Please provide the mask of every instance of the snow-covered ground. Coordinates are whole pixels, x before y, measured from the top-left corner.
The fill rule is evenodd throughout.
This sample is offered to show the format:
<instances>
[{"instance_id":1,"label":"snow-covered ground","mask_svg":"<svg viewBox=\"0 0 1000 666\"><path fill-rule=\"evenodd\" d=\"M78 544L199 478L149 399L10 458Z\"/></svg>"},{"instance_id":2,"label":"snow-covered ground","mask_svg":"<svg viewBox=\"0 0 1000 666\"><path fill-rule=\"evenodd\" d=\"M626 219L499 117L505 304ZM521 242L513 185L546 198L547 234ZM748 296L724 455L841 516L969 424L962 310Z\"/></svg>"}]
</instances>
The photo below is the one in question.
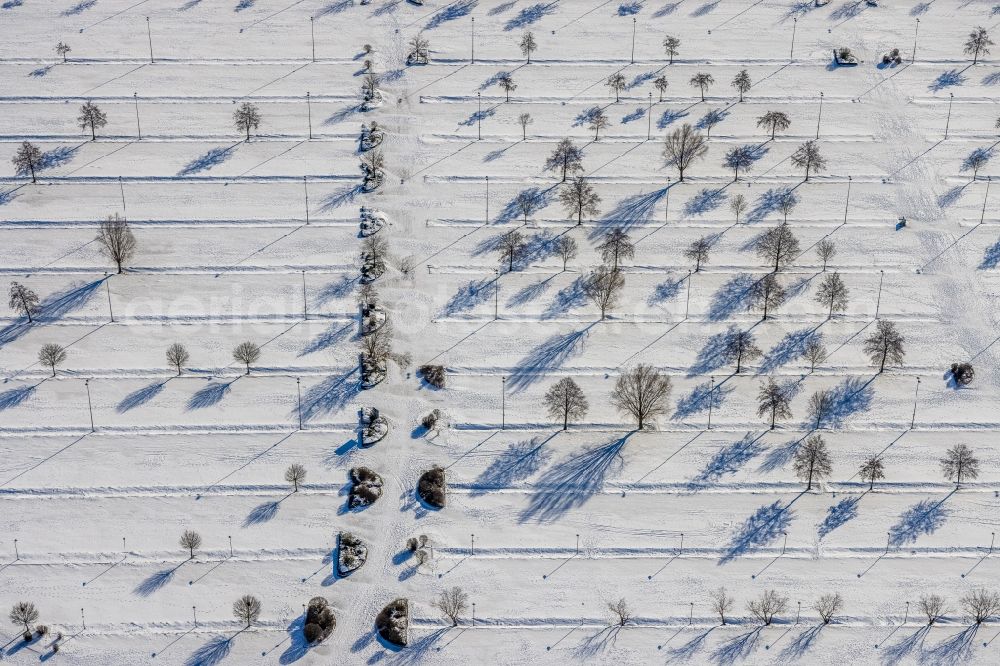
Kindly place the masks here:
<instances>
[{"instance_id":1,"label":"snow-covered ground","mask_svg":"<svg viewBox=\"0 0 1000 666\"><path fill-rule=\"evenodd\" d=\"M37 291L43 310L34 324L6 310L0 321L0 610L32 600L52 633L29 643L2 617L0 662L88 664L542 664L591 663L832 664L999 663L1000 624L972 627L959 599L975 588L1000 589L1000 555L990 551L1000 508L1000 349L997 345L1000 186L989 192L992 161L973 180L967 157L996 146L1000 68L989 54L973 65L962 46L975 25L1000 36L1000 6L989 0L859 1L765 0L428 0L14 0L0 4L0 212L0 273ZM384 210L392 266L376 283L395 327L395 349L414 361L370 391L359 388L359 207ZM774 197L788 188L799 198L788 219L802 252L780 275L790 300L765 320L746 308L746 288L771 269L751 249L758 234L782 221ZM617 376L640 362L655 365L673 381L669 412L640 433L609 402ZM635 243L635 258L624 262L625 293L604 322L582 291L582 279L602 261L595 245L610 228L625 228ZM560 206L558 177L544 161L564 136L584 147L583 172L601 197L600 213L577 227ZM833 473L807 493L791 459L812 428L808 400L819 389L831 389L837 405L821 431L832 453ZM663 135L714 110L724 116L682 183L663 156ZM575 379L591 402L586 418L563 433L546 413L542 396L562 376ZM94 240L99 221L116 212L128 219L139 245L134 259L120 276ZM879 314L906 336L906 362L878 376L862 350ZM830 319L813 297L824 270L814 248L825 237L838 245L831 263L851 292L848 308ZM363 193L357 143L362 122L384 126L385 184ZM375 614L397 596L411 600L410 646L394 649L374 635ZM738 375L712 351L730 327L751 328L763 353ZM758 386L769 375L789 386L793 417L772 430L756 413ZM304 604L319 594L329 599L339 621L332 637L310 649L301 638ZM382 499L360 512L346 509L349 468L370 466L386 481ZM941 475L939 458L960 442L976 451L981 474L958 489ZM345 579L335 575L335 548L341 530L368 544L368 563ZM448 504L434 511L415 497L418 476L434 464L447 468ZM788 597L790 606L770 627L757 628L744 605L770 588ZM512 272L499 271L496 243L511 228L529 238L529 256ZM453 629L431 604L442 589L458 585L474 604ZM372 448L358 448L358 411L376 406L393 426ZM816 137L828 168L805 183L790 154ZM44 151L37 184L16 173L10 160L26 139ZM382 78L383 105L368 112L359 107L365 59ZM263 123L249 143L233 128L233 111L244 101L258 105ZM736 183L722 156L743 143L758 146L755 166ZM248 592L264 603L258 624L242 631L231 604ZM692 276L684 251L697 237L716 234L709 263ZM947 597L946 618L927 629L916 603L926 593ZM708 594L722 585L737 599L730 625L719 627ZM95 142L75 121L88 99L108 114ZM233 346L249 338L261 345L263 355L249 376L232 357ZM581 250L565 271L548 242L562 233L576 238ZM792 126L771 140L755 121L770 109L788 113ZM833 624L823 627L812 604L833 591L845 600ZM871 454L882 455L887 476L870 491L857 468ZM431 63L407 66L407 42L420 32L430 41ZM425 362L447 366L447 388L433 389L414 373ZM975 365L975 383L956 390L945 374L957 360ZM611 630L607 603L623 597L635 614L628 626ZM513 198L532 187L546 202L523 223ZM47 342L68 350L55 378L36 356ZM434 556L418 569L404 542L427 534ZM176 377L163 353L177 341L192 354L187 369ZM802 345L821 334L830 356L811 370ZM418 423L434 407L446 413L451 428L427 435ZM205 542L192 561L177 542L185 528L199 531ZM596 105L612 122L595 142L585 117ZM294 494L283 476L292 462L307 467L306 483ZM754 83L742 104L729 82L743 68ZM687 81L700 71L715 77L705 101ZM831 52L849 46L862 63L835 68ZM680 54L669 65L661 44L667 34L681 38ZM528 65L517 46L526 30L539 44ZM604 82L619 71L628 84L617 103ZM740 193L750 207L737 225L728 203ZM518 84L508 102L497 81L504 71ZM896 47L904 63L883 68L880 55ZM670 81L662 102L652 80L663 74ZM64 64L53 51L58 41L72 47ZM534 118L522 139L521 113Z\"/></svg>"}]
</instances>

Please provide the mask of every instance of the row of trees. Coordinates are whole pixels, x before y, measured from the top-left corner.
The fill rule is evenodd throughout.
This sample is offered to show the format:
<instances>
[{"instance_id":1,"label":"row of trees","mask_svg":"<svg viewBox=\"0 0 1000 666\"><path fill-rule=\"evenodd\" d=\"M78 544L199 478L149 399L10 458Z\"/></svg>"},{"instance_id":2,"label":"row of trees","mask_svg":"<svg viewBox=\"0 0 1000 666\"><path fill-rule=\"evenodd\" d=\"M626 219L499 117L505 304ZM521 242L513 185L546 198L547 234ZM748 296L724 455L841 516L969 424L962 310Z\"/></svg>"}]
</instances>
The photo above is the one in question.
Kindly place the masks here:
<instances>
[{"instance_id":1,"label":"row of trees","mask_svg":"<svg viewBox=\"0 0 1000 666\"><path fill-rule=\"evenodd\" d=\"M66 360L67 356L66 348L56 343L49 343L42 346L39 351L38 358L39 362L51 369L52 377L56 376L56 368ZM260 346L253 341L245 341L236 346L232 353L233 360L246 365L246 374L250 374L251 366L259 360L262 354ZM174 343L166 349L166 359L169 365L176 370L178 377L190 359L190 354L182 344Z\"/></svg>"}]
</instances>

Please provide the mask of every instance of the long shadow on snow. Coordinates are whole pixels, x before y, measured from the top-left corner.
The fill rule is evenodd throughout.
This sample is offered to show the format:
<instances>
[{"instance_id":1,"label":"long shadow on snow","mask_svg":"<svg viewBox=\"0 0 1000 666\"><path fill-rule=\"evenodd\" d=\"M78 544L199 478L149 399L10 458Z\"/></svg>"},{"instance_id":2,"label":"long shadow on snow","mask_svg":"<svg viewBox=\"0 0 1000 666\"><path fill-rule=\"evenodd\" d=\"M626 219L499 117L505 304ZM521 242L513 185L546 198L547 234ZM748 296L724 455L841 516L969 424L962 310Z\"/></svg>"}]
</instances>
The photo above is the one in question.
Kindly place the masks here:
<instances>
[{"instance_id":1,"label":"long shadow on snow","mask_svg":"<svg viewBox=\"0 0 1000 666\"><path fill-rule=\"evenodd\" d=\"M726 666L749 656L756 646L761 632L762 627L758 627L748 632L737 636L721 644L712 652L711 657L714 662L720 666Z\"/></svg>"},{"instance_id":2,"label":"long shadow on snow","mask_svg":"<svg viewBox=\"0 0 1000 666\"><path fill-rule=\"evenodd\" d=\"M979 625L973 624L947 639L930 648L925 650L922 656L922 661L941 666L956 666L972 662L972 647Z\"/></svg>"},{"instance_id":3,"label":"long shadow on snow","mask_svg":"<svg viewBox=\"0 0 1000 666\"><path fill-rule=\"evenodd\" d=\"M580 353L589 331L595 324L592 323L583 329L554 335L527 354L515 367L508 378L507 387L511 393L517 393L523 391L536 382L542 380L547 374L560 368L569 358Z\"/></svg>"},{"instance_id":4,"label":"long shadow on snow","mask_svg":"<svg viewBox=\"0 0 1000 666\"><path fill-rule=\"evenodd\" d=\"M546 308L541 315L542 319L551 319L566 313L575 308L581 307L587 304L587 298L584 289L584 277L576 277L573 282L562 289L554 296L552 301Z\"/></svg>"},{"instance_id":5,"label":"long shadow on snow","mask_svg":"<svg viewBox=\"0 0 1000 666\"><path fill-rule=\"evenodd\" d=\"M172 568L159 571L152 574L138 584L133 591L134 594L144 597L150 596L169 583L173 578L176 572L184 564L183 562Z\"/></svg>"},{"instance_id":6,"label":"long shadow on snow","mask_svg":"<svg viewBox=\"0 0 1000 666\"><path fill-rule=\"evenodd\" d=\"M823 415L819 422L819 426L839 426L848 417L870 408L874 394L874 390L871 385L873 380L856 377L846 379L830 390L831 399L831 405Z\"/></svg>"},{"instance_id":7,"label":"long shadow on snow","mask_svg":"<svg viewBox=\"0 0 1000 666\"><path fill-rule=\"evenodd\" d=\"M863 496L846 498L828 508L827 514L823 521L818 528L818 535L820 539L824 538L831 532L857 517L858 513L858 506Z\"/></svg>"},{"instance_id":8,"label":"long shadow on snow","mask_svg":"<svg viewBox=\"0 0 1000 666\"><path fill-rule=\"evenodd\" d=\"M322 415L341 410L348 405L350 401L360 393L361 387L359 368L356 367L342 375L329 377L308 389L302 399L302 417L304 421L310 421Z\"/></svg>"},{"instance_id":9,"label":"long shadow on snow","mask_svg":"<svg viewBox=\"0 0 1000 666\"><path fill-rule=\"evenodd\" d=\"M49 297L40 305L38 313L35 318L35 322L39 324L56 321L73 311L85 305L103 283L104 278L92 282L81 284L77 283L63 291L55 293ZM31 326L26 319L13 322L0 330L0 346L16 340L28 331Z\"/></svg>"},{"instance_id":10,"label":"long shadow on snow","mask_svg":"<svg viewBox=\"0 0 1000 666\"><path fill-rule=\"evenodd\" d=\"M725 564L740 556L756 550L769 544L788 529L794 514L791 507L803 493L801 493L785 505L779 500L760 507L750 516L733 536L719 561L720 565Z\"/></svg>"},{"instance_id":11,"label":"long shadow on snow","mask_svg":"<svg viewBox=\"0 0 1000 666\"><path fill-rule=\"evenodd\" d=\"M885 666L889 666L897 664L921 645L926 637L930 630L930 626L923 626L912 634L900 640L898 643L885 647L881 661Z\"/></svg>"},{"instance_id":12,"label":"long shadow on snow","mask_svg":"<svg viewBox=\"0 0 1000 666\"><path fill-rule=\"evenodd\" d=\"M236 379L229 382L212 382L207 385L192 395L187 404L186 409L188 411L210 407L215 405L222 401L225 396L231 389L232 384L235 383Z\"/></svg>"},{"instance_id":13,"label":"long shadow on snow","mask_svg":"<svg viewBox=\"0 0 1000 666\"><path fill-rule=\"evenodd\" d=\"M710 381L701 383L694 387L688 395L681 397L678 401L674 413L670 416L671 420L682 420L688 417L701 412L707 412L709 408L718 409L724 404L727 397L733 392L734 388L726 386L721 382L715 387Z\"/></svg>"},{"instance_id":14,"label":"long shadow on snow","mask_svg":"<svg viewBox=\"0 0 1000 666\"><path fill-rule=\"evenodd\" d=\"M733 277L712 296L707 315L710 320L717 321L726 319L738 311L748 310L750 291L755 281L751 274L741 272Z\"/></svg>"},{"instance_id":15,"label":"long shadow on snow","mask_svg":"<svg viewBox=\"0 0 1000 666\"><path fill-rule=\"evenodd\" d=\"M806 347L811 339L817 334L814 327L807 327L794 331L788 332L780 342L767 352L761 362L758 374L770 374L785 364L801 358L805 353Z\"/></svg>"},{"instance_id":16,"label":"long shadow on snow","mask_svg":"<svg viewBox=\"0 0 1000 666\"><path fill-rule=\"evenodd\" d=\"M220 663L229 655L232 645L233 637L217 636L211 639L193 652L184 663L184 666L215 666Z\"/></svg>"},{"instance_id":17,"label":"long shadow on snow","mask_svg":"<svg viewBox=\"0 0 1000 666\"><path fill-rule=\"evenodd\" d=\"M27 385L5 391L0 393L0 411L17 407L27 400L36 390L37 384L33 385Z\"/></svg>"},{"instance_id":18,"label":"long shadow on snow","mask_svg":"<svg viewBox=\"0 0 1000 666\"><path fill-rule=\"evenodd\" d=\"M696 635L686 643L676 648L669 649L667 652L668 657L667 662L684 662L690 660L705 644L706 639L716 628L712 627Z\"/></svg>"},{"instance_id":19,"label":"long shadow on snow","mask_svg":"<svg viewBox=\"0 0 1000 666\"><path fill-rule=\"evenodd\" d=\"M589 234L591 240L598 239L611 230L617 228L626 232L634 226L653 219L653 213L656 206L668 193L670 187L665 187L646 193L642 193L629 196L619 201L615 207L600 219Z\"/></svg>"},{"instance_id":20,"label":"long shadow on snow","mask_svg":"<svg viewBox=\"0 0 1000 666\"><path fill-rule=\"evenodd\" d=\"M178 172L177 176L187 176L211 169L227 161L235 153L234 149L241 144L237 143L226 147L218 147L210 149L204 154L197 157L187 164Z\"/></svg>"},{"instance_id":21,"label":"long shadow on snow","mask_svg":"<svg viewBox=\"0 0 1000 666\"><path fill-rule=\"evenodd\" d=\"M715 453L698 475L691 480L689 486L695 489L700 488L719 480L722 476L734 474L745 464L758 455L763 449L757 446L764 433L756 434L749 432L739 440L721 448Z\"/></svg>"},{"instance_id":22,"label":"long shadow on snow","mask_svg":"<svg viewBox=\"0 0 1000 666\"><path fill-rule=\"evenodd\" d=\"M461 0L446 6L440 11L433 15L424 28L430 30L434 29L447 22L461 18L470 14L477 5L479 0Z\"/></svg>"},{"instance_id":23,"label":"long shadow on snow","mask_svg":"<svg viewBox=\"0 0 1000 666\"><path fill-rule=\"evenodd\" d=\"M512 443L507 449L499 454L494 460L477 478L471 496L479 496L496 489L500 489L526 479L539 470L550 459L552 451L543 447L556 435L553 434L544 439L537 437Z\"/></svg>"},{"instance_id":24,"label":"long shadow on snow","mask_svg":"<svg viewBox=\"0 0 1000 666\"><path fill-rule=\"evenodd\" d=\"M554 13L558 5L558 0L546 3L538 3L522 9L518 14L506 22L504 26L504 31L510 31L526 27L537 22L549 14Z\"/></svg>"},{"instance_id":25,"label":"long shadow on snow","mask_svg":"<svg viewBox=\"0 0 1000 666\"><path fill-rule=\"evenodd\" d=\"M920 536L926 534L932 534L941 527L951 513L944 505L954 492L954 490L941 500L925 499L906 509L900 516L899 521L889 529L889 541L892 546L897 547L911 543L915 543Z\"/></svg>"},{"instance_id":26,"label":"long shadow on snow","mask_svg":"<svg viewBox=\"0 0 1000 666\"><path fill-rule=\"evenodd\" d=\"M632 432L621 438L562 460L542 475L535 484L535 491L519 518L519 522L550 522L558 519L574 508L582 506L595 494L600 492L609 473L620 470L622 466L621 452Z\"/></svg>"},{"instance_id":27,"label":"long shadow on snow","mask_svg":"<svg viewBox=\"0 0 1000 666\"><path fill-rule=\"evenodd\" d=\"M123 413L147 403L162 391L167 381L156 381L135 391L124 397L116 407L117 413Z\"/></svg>"},{"instance_id":28,"label":"long shadow on snow","mask_svg":"<svg viewBox=\"0 0 1000 666\"><path fill-rule=\"evenodd\" d=\"M825 625L822 624L810 627L804 630L789 643L781 652L779 656L782 663L793 663L803 658L817 638Z\"/></svg>"}]
</instances>

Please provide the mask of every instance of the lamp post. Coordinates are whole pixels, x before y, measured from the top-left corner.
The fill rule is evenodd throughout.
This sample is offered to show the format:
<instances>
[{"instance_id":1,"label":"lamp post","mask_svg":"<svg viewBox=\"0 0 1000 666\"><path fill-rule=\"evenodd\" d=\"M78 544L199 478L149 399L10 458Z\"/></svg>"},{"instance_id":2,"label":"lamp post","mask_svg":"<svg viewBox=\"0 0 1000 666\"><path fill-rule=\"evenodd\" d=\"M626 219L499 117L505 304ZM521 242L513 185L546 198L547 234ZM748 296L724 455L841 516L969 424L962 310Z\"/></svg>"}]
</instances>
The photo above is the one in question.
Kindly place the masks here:
<instances>
[{"instance_id":1,"label":"lamp post","mask_svg":"<svg viewBox=\"0 0 1000 666\"><path fill-rule=\"evenodd\" d=\"M478 110L477 113L477 140L481 140L481 125L482 115L481 96L481 92L477 91Z\"/></svg>"},{"instance_id":2,"label":"lamp post","mask_svg":"<svg viewBox=\"0 0 1000 666\"><path fill-rule=\"evenodd\" d=\"M312 62L316 62L315 47L314 19L314 17L310 15L311 47L312 45L311 52L312 58Z\"/></svg>"},{"instance_id":3,"label":"lamp post","mask_svg":"<svg viewBox=\"0 0 1000 666\"><path fill-rule=\"evenodd\" d=\"M949 130L950 124L950 118L951 114L954 95L953 93L949 93L949 102L948 111L944 136L945 141L948 137Z\"/></svg>"},{"instance_id":4,"label":"lamp post","mask_svg":"<svg viewBox=\"0 0 1000 666\"><path fill-rule=\"evenodd\" d=\"M233 557L233 552L232 537L230 536L227 538L229 539L230 551L230 557Z\"/></svg>"},{"instance_id":5,"label":"lamp post","mask_svg":"<svg viewBox=\"0 0 1000 666\"><path fill-rule=\"evenodd\" d=\"M475 17L471 17L471 51L470 64L474 64L475 60Z\"/></svg>"},{"instance_id":6,"label":"lamp post","mask_svg":"<svg viewBox=\"0 0 1000 666\"><path fill-rule=\"evenodd\" d=\"M921 379L920 381L920 377L916 377L916 385L914 397L914 401L910 428L913 429L915 422L915 416L917 408L917 402Z\"/></svg>"},{"instance_id":7,"label":"lamp post","mask_svg":"<svg viewBox=\"0 0 1000 666\"><path fill-rule=\"evenodd\" d=\"M794 49L795 39L797 24L797 17L793 19L793 29L791 41L790 53L789 60L794 62Z\"/></svg>"},{"instance_id":8,"label":"lamp post","mask_svg":"<svg viewBox=\"0 0 1000 666\"><path fill-rule=\"evenodd\" d=\"M651 120L652 98L652 94L651 90L648 94L649 96L648 101L647 124L647 141L651 139Z\"/></svg>"},{"instance_id":9,"label":"lamp post","mask_svg":"<svg viewBox=\"0 0 1000 666\"><path fill-rule=\"evenodd\" d=\"M303 428L302 412L301 401L301 397L300 378L296 377L297 391L297 408L299 428L301 431ZM230 538L230 546L232 552L231 536Z\"/></svg>"},{"instance_id":10,"label":"lamp post","mask_svg":"<svg viewBox=\"0 0 1000 666\"><path fill-rule=\"evenodd\" d=\"M305 210L305 221L307 225L310 224L309 210L308 187L307 177L305 174L303 177L304 192Z\"/></svg>"},{"instance_id":11,"label":"lamp post","mask_svg":"<svg viewBox=\"0 0 1000 666\"><path fill-rule=\"evenodd\" d=\"M147 27L147 34L149 47L150 61L151 64L154 63L153 49L151 37L150 19L147 15L146 19Z\"/></svg>"},{"instance_id":12,"label":"lamp post","mask_svg":"<svg viewBox=\"0 0 1000 666\"><path fill-rule=\"evenodd\" d=\"M817 122L816 135L816 139L818 139L820 134L820 126L822 113L824 94L821 90L820 97L819 108Z\"/></svg>"},{"instance_id":13,"label":"lamp post","mask_svg":"<svg viewBox=\"0 0 1000 666\"><path fill-rule=\"evenodd\" d=\"M95 432L95 428L93 415L91 395L89 387L89 383L90 379L85 379L85 386L87 394L89 415L90 415L91 432Z\"/></svg>"},{"instance_id":14,"label":"lamp post","mask_svg":"<svg viewBox=\"0 0 1000 666\"><path fill-rule=\"evenodd\" d=\"M142 139L139 111L137 96L137 92L134 92L133 95L135 107L137 127L137 132L138 140Z\"/></svg>"},{"instance_id":15,"label":"lamp post","mask_svg":"<svg viewBox=\"0 0 1000 666\"><path fill-rule=\"evenodd\" d=\"M494 269L495 275L494 285L495 299L495 304L494 321L498 320L498 311L499 289L499 269Z\"/></svg>"},{"instance_id":16,"label":"lamp post","mask_svg":"<svg viewBox=\"0 0 1000 666\"><path fill-rule=\"evenodd\" d=\"M848 179L848 188L845 203L844 220L844 224L846 224L847 220L849 206L852 181L852 178L849 174Z\"/></svg>"},{"instance_id":17,"label":"lamp post","mask_svg":"<svg viewBox=\"0 0 1000 666\"><path fill-rule=\"evenodd\" d=\"M915 62L915 56L917 48L917 40L920 22L920 18L916 18L915 23L914 42L913 49L911 57L911 64Z\"/></svg>"},{"instance_id":18,"label":"lamp post","mask_svg":"<svg viewBox=\"0 0 1000 666\"><path fill-rule=\"evenodd\" d=\"M690 296L691 290L692 272L691 269L688 269L687 287L687 291L685 313L685 321L688 317L689 313Z\"/></svg>"},{"instance_id":19,"label":"lamp post","mask_svg":"<svg viewBox=\"0 0 1000 666\"><path fill-rule=\"evenodd\" d=\"M307 101L308 127L308 137L310 140L314 137L312 136L311 113L311 96L308 90L306 95Z\"/></svg>"},{"instance_id":20,"label":"lamp post","mask_svg":"<svg viewBox=\"0 0 1000 666\"><path fill-rule=\"evenodd\" d=\"M880 280L878 290L876 306L875 317L876 321L878 319L880 307L880 300L882 288L884 277L884 270L880 269Z\"/></svg>"},{"instance_id":21,"label":"lamp post","mask_svg":"<svg viewBox=\"0 0 1000 666\"><path fill-rule=\"evenodd\" d=\"M714 375L711 378L711 385L709 397L709 403L708 422L707 429L711 429L711 421L714 402L714 382L715 384Z\"/></svg>"},{"instance_id":22,"label":"lamp post","mask_svg":"<svg viewBox=\"0 0 1000 666\"><path fill-rule=\"evenodd\" d=\"M485 196L485 223L489 224L489 177L487 174L485 177L485 187L486 191Z\"/></svg>"},{"instance_id":23,"label":"lamp post","mask_svg":"<svg viewBox=\"0 0 1000 666\"><path fill-rule=\"evenodd\" d=\"M635 41L636 35L636 31L637 21L636 17L633 17L633 23L632 44L630 62L630 64L634 64Z\"/></svg>"},{"instance_id":24,"label":"lamp post","mask_svg":"<svg viewBox=\"0 0 1000 666\"><path fill-rule=\"evenodd\" d=\"M105 273L105 278L106 292L108 301L109 309L109 315L111 323L114 323L115 321L113 313L112 301L110 289L110 277L106 271Z\"/></svg>"},{"instance_id":25,"label":"lamp post","mask_svg":"<svg viewBox=\"0 0 1000 666\"><path fill-rule=\"evenodd\" d=\"M987 184L981 213L981 217L980 224L982 224L984 220L986 207L988 198L991 181L991 176L987 176Z\"/></svg>"},{"instance_id":26,"label":"lamp post","mask_svg":"<svg viewBox=\"0 0 1000 666\"><path fill-rule=\"evenodd\" d=\"M502 387L501 391L502 405L502 417L501 430L505 429L505 392L506 376L502 376Z\"/></svg>"}]
</instances>

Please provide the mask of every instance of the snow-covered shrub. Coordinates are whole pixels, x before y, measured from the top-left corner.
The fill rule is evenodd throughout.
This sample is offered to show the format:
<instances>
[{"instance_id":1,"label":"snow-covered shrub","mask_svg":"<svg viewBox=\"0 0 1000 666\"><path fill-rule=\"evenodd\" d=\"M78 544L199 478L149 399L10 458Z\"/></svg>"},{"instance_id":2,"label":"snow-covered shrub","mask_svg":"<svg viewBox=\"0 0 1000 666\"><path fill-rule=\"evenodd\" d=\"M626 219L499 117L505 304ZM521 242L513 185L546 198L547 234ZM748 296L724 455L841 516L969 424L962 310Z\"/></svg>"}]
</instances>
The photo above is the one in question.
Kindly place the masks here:
<instances>
[{"instance_id":1,"label":"snow-covered shrub","mask_svg":"<svg viewBox=\"0 0 1000 666\"><path fill-rule=\"evenodd\" d=\"M366 545L358 538L348 532L341 532L338 539L338 572L341 576L345 576L360 568L365 564L368 552Z\"/></svg>"},{"instance_id":2,"label":"snow-covered shrub","mask_svg":"<svg viewBox=\"0 0 1000 666\"><path fill-rule=\"evenodd\" d=\"M951 367L951 373L957 385L962 386L967 386L973 381L975 373L972 365L968 363L953 363Z\"/></svg>"},{"instance_id":3,"label":"snow-covered shrub","mask_svg":"<svg viewBox=\"0 0 1000 666\"><path fill-rule=\"evenodd\" d=\"M404 598L398 598L386 605L377 615L375 623L376 629L383 639L391 643L401 646L407 646L409 611L408 600Z\"/></svg>"},{"instance_id":4,"label":"snow-covered shrub","mask_svg":"<svg viewBox=\"0 0 1000 666\"><path fill-rule=\"evenodd\" d=\"M446 383L444 366L440 365L425 364L418 368L418 372L424 379L429 384L437 388L444 388Z\"/></svg>"},{"instance_id":5,"label":"snow-covered shrub","mask_svg":"<svg viewBox=\"0 0 1000 666\"><path fill-rule=\"evenodd\" d=\"M443 508L446 503L446 485L445 470L438 466L436 466L422 474L418 482L417 491L420 498L429 505L439 508Z\"/></svg>"},{"instance_id":6,"label":"snow-covered shrub","mask_svg":"<svg viewBox=\"0 0 1000 666\"><path fill-rule=\"evenodd\" d=\"M388 434L390 427L388 420L381 414L377 408L363 408L361 411L361 446L366 447L371 446L380 441Z\"/></svg>"},{"instance_id":7,"label":"snow-covered shrub","mask_svg":"<svg viewBox=\"0 0 1000 666\"><path fill-rule=\"evenodd\" d=\"M303 631L306 642L312 643L326 639L336 627L336 618L326 599L322 597L313 597L308 604Z\"/></svg>"},{"instance_id":8,"label":"snow-covered shrub","mask_svg":"<svg viewBox=\"0 0 1000 666\"><path fill-rule=\"evenodd\" d=\"M349 495L349 507L353 509L367 506L375 502L382 495L383 480L378 474L366 467L357 467L350 470L352 485Z\"/></svg>"},{"instance_id":9,"label":"snow-covered shrub","mask_svg":"<svg viewBox=\"0 0 1000 666\"><path fill-rule=\"evenodd\" d=\"M426 431L431 431L436 429L440 420L441 420L442 414L439 409L433 409L430 413L424 416L421 421L422 426Z\"/></svg>"}]
</instances>

